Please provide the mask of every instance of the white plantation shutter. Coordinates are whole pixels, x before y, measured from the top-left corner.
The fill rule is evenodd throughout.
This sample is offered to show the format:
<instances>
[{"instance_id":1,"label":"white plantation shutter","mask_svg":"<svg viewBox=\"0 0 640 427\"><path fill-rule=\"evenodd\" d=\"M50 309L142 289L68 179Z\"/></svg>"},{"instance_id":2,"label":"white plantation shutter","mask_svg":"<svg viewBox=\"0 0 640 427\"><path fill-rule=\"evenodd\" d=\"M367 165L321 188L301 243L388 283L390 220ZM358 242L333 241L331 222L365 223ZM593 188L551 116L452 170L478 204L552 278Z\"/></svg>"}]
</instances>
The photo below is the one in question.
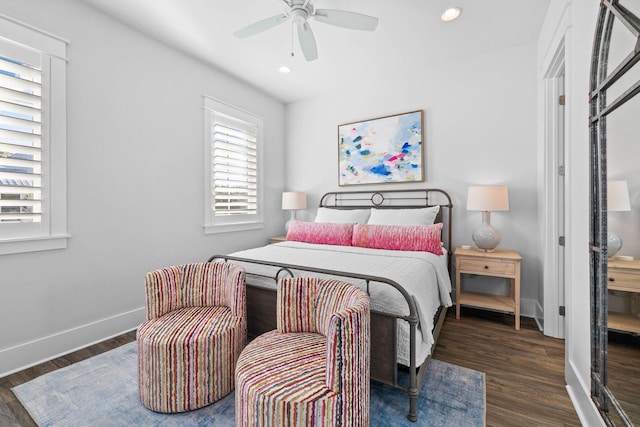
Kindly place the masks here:
<instances>
[{"instance_id":1,"label":"white plantation shutter","mask_svg":"<svg viewBox=\"0 0 640 427\"><path fill-rule=\"evenodd\" d=\"M205 233L212 233L262 228L261 189L261 152L263 120L252 114L214 99L204 96L205 126Z\"/></svg>"},{"instance_id":2,"label":"white plantation shutter","mask_svg":"<svg viewBox=\"0 0 640 427\"><path fill-rule=\"evenodd\" d=\"M215 216L234 215L256 215L258 207L257 192L257 127L252 125L214 114L212 142L213 157L212 162L214 185L214 197L213 208Z\"/></svg>"},{"instance_id":3,"label":"white plantation shutter","mask_svg":"<svg viewBox=\"0 0 640 427\"><path fill-rule=\"evenodd\" d=\"M0 16L0 255L65 248L69 237L67 233L66 172L66 56L67 42L51 34L4 16Z\"/></svg>"},{"instance_id":4,"label":"white plantation shutter","mask_svg":"<svg viewBox=\"0 0 640 427\"><path fill-rule=\"evenodd\" d=\"M42 136L41 128L42 90L42 74L39 64L31 64L3 56L0 51L0 222L40 222L42 215Z\"/></svg>"}]
</instances>

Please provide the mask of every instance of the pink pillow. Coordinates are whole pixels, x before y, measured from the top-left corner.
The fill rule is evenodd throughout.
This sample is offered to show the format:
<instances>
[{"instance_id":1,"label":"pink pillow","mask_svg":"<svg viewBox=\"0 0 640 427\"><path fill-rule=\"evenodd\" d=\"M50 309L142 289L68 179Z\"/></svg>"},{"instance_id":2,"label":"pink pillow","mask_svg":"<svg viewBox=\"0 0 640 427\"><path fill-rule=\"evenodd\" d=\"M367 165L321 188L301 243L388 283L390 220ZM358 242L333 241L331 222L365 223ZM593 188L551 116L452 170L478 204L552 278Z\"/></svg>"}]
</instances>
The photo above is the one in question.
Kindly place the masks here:
<instances>
[{"instance_id":1,"label":"pink pillow","mask_svg":"<svg viewBox=\"0 0 640 427\"><path fill-rule=\"evenodd\" d=\"M329 223L320 223L297 221L293 221L290 226L287 235L287 240L297 241L310 243L334 245L351 246L353 234L353 224Z\"/></svg>"},{"instance_id":2,"label":"pink pillow","mask_svg":"<svg viewBox=\"0 0 640 427\"><path fill-rule=\"evenodd\" d=\"M370 225L368 224L355 224L353 234L353 246L381 249L412 251L423 251L430 252L437 255L443 255L441 244L441 232L443 225L441 222L433 225L423 226Z\"/></svg>"}]
</instances>

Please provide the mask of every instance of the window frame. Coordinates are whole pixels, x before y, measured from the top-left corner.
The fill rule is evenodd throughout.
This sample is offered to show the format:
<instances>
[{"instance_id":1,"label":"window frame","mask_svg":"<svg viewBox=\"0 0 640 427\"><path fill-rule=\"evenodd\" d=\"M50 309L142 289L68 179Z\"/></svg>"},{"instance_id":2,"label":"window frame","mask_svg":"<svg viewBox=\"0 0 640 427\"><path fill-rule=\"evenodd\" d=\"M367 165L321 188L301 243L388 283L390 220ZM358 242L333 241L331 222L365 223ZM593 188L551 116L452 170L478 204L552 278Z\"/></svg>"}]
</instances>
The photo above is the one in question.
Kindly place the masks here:
<instances>
[{"instance_id":1,"label":"window frame","mask_svg":"<svg viewBox=\"0 0 640 427\"><path fill-rule=\"evenodd\" d=\"M204 153L204 234L211 234L260 229L264 228L263 184L263 149L264 119L257 115L224 102L210 96L203 95L204 125L204 135L203 139ZM232 120L245 122L256 127L257 146L256 150L257 168L256 174L257 188L256 194L257 202L257 213L253 215L236 215L216 216L213 207L215 185L213 181L213 141L212 137L214 120L216 115L229 116Z\"/></svg>"},{"instance_id":2,"label":"window frame","mask_svg":"<svg viewBox=\"0 0 640 427\"><path fill-rule=\"evenodd\" d=\"M41 139L42 143L42 214L40 223L0 223L0 255L66 248L69 236L67 232L67 195L66 110L66 69L67 65L66 50L68 41L19 21L0 15L0 40L16 49L27 53L40 55L42 72L42 135Z\"/></svg>"}]
</instances>

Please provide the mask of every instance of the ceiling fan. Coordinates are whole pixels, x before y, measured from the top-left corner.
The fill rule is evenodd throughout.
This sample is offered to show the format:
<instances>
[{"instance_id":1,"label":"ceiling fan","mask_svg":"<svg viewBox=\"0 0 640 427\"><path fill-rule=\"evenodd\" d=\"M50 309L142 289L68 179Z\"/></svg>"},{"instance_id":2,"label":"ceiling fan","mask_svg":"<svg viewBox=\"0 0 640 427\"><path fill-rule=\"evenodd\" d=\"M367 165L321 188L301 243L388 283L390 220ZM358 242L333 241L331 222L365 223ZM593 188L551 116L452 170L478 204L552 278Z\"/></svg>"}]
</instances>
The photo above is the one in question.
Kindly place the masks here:
<instances>
[{"instance_id":1,"label":"ceiling fan","mask_svg":"<svg viewBox=\"0 0 640 427\"><path fill-rule=\"evenodd\" d=\"M332 9L315 9L310 0L281 0L287 7L287 12L267 18L254 23L235 32L234 35L239 38L245 38L259 33L274 27L290 19L297 27L298 38L303 55L307 61L312 61L318 58L316 41L308 21L311 18L323 23L345 28L366 31L373 31L377 27L378 18L354 12Z\"/></svg>"}]
</instances>

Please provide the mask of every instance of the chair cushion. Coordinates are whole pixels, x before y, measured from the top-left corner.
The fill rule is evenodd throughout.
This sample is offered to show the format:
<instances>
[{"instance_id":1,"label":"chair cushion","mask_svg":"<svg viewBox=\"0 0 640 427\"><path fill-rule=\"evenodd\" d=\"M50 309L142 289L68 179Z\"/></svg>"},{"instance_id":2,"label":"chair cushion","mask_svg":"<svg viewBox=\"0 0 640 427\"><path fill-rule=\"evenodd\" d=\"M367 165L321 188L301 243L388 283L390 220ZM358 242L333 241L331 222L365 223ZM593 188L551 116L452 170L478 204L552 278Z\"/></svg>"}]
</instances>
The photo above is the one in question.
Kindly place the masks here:
<instances>
[{"instance_id":1,"label":"chair cushion","mask_svg":"<svg viewBox=\"0 0 640 427\"><path fill-rule=\"evenodd\" d=\"M212 307L189 307L176 310L155 319L144 322L138 329L138 337L142 337L146 340L158 344L166 344L178 342L185 346L194 344L206 336L214 336L236 327L242 321L239 317L233 315L228 307L222 306Z\"/></svg>"},{"instance_id":2,"label":"chair cushion","mask_svg":"<svg viewBox=\"0 0 640 427\"><path fill-rule=\"evenodd\" d=\"M280 333L276 331L270 331L258 337L247 345L241 354L236 368L237 376L237 386L244 388L236 390L240 395L242 399L262 405L268 405L267 401L287 401L297 403L303 403L337 396L326 385L325 378L327 343L325 336L314 333Z\"/></svg>"}]
</instances>

